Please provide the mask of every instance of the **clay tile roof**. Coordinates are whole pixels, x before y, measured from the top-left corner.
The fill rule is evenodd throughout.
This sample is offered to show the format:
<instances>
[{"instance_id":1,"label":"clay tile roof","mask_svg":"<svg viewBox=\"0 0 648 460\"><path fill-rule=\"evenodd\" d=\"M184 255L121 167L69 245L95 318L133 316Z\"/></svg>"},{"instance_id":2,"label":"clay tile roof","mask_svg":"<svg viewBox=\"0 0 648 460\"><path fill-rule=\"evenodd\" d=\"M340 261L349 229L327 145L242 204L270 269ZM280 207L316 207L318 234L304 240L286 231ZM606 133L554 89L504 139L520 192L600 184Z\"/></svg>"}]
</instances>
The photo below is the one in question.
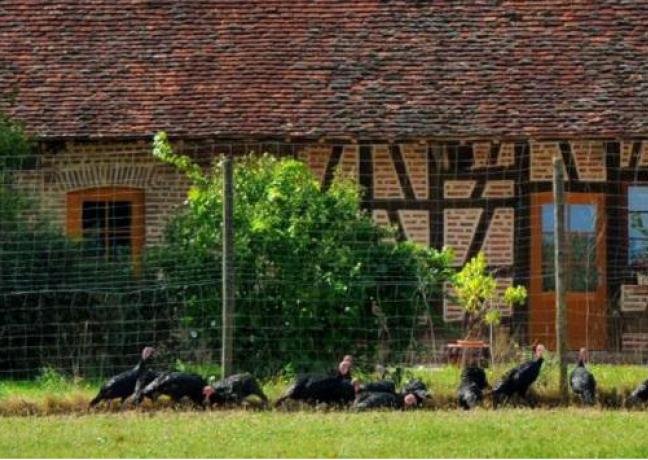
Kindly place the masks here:
<instances>
[{"instance_id":1,"label":"clay tile roof","mask_svg":"<svg viewBox=\"0 0 648 460\"><path fill-rule=\"evenodd\" d=\"M452 136L631 136L648 134L648 2L632 0L453 1L429 0L252 0L248 1L154 0L3 0L0 5L0 108L25 122L30 131L42 137L117 137L149 135L160 128L185 136L351 136L359 138L394 138Z\"/></svg>"}]
</instances>

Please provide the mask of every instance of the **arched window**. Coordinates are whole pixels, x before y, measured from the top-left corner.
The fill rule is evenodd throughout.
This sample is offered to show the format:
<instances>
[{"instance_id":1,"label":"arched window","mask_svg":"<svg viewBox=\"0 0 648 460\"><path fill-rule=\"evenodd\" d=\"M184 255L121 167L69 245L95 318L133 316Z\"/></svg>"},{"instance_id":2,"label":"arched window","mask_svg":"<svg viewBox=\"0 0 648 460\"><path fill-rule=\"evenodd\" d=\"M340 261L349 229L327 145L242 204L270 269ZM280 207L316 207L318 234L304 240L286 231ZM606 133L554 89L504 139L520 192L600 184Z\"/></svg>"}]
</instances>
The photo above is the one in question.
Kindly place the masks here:
<instances>
[{"instance_id":1,"label":"arched window","mask_svg":"<svg viewBox=\"0 0 648 460\"><path fill-rule=\"evenodd\" d=\"M91 243L98 256L102 256L109 260L125 254L130 254L136 266L138 265L144 244L145 236L144 190L130 187L103 187L99 188L90 188L67 193L67 232L69 236L80 238Z\"/></svg>"}]
</instances>

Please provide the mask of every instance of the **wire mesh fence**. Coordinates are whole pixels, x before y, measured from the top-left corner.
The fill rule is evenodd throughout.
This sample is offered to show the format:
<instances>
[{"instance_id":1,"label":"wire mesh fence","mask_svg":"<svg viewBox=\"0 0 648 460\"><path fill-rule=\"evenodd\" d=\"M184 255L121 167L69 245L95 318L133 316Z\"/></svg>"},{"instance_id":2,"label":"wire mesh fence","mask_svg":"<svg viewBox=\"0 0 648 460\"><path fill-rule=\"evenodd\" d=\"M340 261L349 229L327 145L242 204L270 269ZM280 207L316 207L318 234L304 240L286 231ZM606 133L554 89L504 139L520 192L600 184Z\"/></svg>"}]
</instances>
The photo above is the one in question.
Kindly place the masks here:
<instances>
[{"instance_id":1,"label":"wire mesh fence","mask_svg":"<svg viewBox=\"0 0 648 460\"><path fill-rule=\"evenodd\" d=\"M149 142L41 142L3 156L0 186L0 377L26 378L49 366L78 375L104 376L131 366L145 345L157 346L159 365L217 364L220 358L222 323L222 200L218 162L223 153L235 156L235 313L234 368L264 373L330 367L344 354L353 354L361 365L380 363L417 365L447 362L450 343L464 336L463 312L453 296L450 273L482 251L497 280L497 297L510 285L524 285L529 293L525 304L512 308L500 302L503 320L487 338L502 357L514 346L540 341L553 348L555 333L551 159L560 154L567 165L566 191L568 348L588 347L607 359L642 360L648 343L648 285L648 141L426 142L396 144L226 143L177 140L174 148L199 165L192 180L192 170L155 158ZM250 159L250 151L297 162ZM453 260L436 251L445 246L453 249Z\"/></svg>"}]
</instances>

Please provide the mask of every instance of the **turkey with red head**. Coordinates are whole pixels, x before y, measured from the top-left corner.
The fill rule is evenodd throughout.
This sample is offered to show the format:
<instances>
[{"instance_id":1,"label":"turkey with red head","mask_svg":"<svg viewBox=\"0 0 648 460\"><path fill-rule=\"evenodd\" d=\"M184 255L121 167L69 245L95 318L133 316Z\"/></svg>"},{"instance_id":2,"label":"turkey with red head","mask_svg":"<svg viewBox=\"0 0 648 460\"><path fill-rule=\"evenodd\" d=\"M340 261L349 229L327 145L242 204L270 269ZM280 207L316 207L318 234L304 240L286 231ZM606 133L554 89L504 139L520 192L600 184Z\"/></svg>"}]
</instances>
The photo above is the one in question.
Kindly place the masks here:
<instances>
[{"instance_id":1,"label":"turkey with red head","mask_svg":"<svg viewBox=\"0 0 648 460\"><path fill-rule=\"evenodd\" d=\"M496 409L499 404L510 400L515 394L521 398L526 398L529 387L535 382L539 375L544 360L543 356L545 348L541 343L533 347L534 359L526 362L508 371L495 386L492 393L493 399L493 405Z\"/></svg>"},{"instance_id":2,"label":"turkey with red head","mask_svg":"<svg viewBox=\"0 0 648 460\"><path fill-rule=\"evenodd\" d=\"M355 399L356 393L356 387L350 380L352 362L347 355L340 364L336 375L306 374L297 377L295 381L284 394L275 403L275 407L279 406L287 400L303 401L311 404L323 403L332 404L346 404L350 403Z\"/></svg>"},{"instance_id":3,"label":"turkey with red head","mask_svg":"<svg viewBox=\"0 0 648 460\"><path fill-rule=\"evenodd\" d=\"M586 368L585 364L588 358L587 350L585 348L581 348L577 365L570 375L570 383L572 390L581 400L584 405L594 405L596 401L596 381L592 373Z\"/></svg>"}]
</instances>

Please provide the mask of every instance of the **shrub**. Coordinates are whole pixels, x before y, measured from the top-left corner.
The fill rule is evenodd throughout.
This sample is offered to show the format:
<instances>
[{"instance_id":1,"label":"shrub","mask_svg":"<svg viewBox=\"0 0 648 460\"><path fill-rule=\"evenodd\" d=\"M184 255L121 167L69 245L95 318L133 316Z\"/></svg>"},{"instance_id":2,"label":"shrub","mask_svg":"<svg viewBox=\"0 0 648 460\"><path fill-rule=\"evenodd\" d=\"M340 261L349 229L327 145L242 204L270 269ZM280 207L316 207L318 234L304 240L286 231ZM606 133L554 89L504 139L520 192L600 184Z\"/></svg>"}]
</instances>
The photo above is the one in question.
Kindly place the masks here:
<instances>
[{"instance_id":1,"label":"shrub","mask_svg":"<svg viewBox=\"0 0 648 460\"><path fill-rule=\"evenodd\" d=\"M510 286L506 289L502 299L497 298L496 291L496 279L487 269L487 262L484 253L480 252L477 256L471 259L454 278L453 285L458 302L464 310L466 317L466 339L481 339L484 326L493 325L498 325L501 319L501 314L498 304L502 301L511 307L522 304L526 300L527 294L524 286Z\"/></svg>"},{"instance_id":2,"label":"shrub","mask_svg":"<svg viewBox=\"0 0 648 460\"><path fill-rule=\"evenodd\" d=\"M235 205L234 209L236 288L236 318L235 349L237 365L278 371L286 362L303 369L321 361L330 362L346 352L373 357L379 330L385 331L392 359L402 359L404 352L416 346L416 318L424 314L435 315L429 300L440 297L442 283L450 276L450 253L421 247L411 242L391 243L385 240L394 236L393 230L379 227L361 207L361 191L353 182L339 175L325 192L307 166L293 159L251 155L236 159L234 171ZM171 292L183 303L184 327L195 335L203 333L200 343L214 351L220 347L221 297L222 175L220 163L206 174L187 158L174 154L162 132L154 141L154 153L157 158L184 171L192 182L185 208L170 222L165 235L165 244L146 260L150 276L158 276Z\"/></svg>"}]
</instances>

